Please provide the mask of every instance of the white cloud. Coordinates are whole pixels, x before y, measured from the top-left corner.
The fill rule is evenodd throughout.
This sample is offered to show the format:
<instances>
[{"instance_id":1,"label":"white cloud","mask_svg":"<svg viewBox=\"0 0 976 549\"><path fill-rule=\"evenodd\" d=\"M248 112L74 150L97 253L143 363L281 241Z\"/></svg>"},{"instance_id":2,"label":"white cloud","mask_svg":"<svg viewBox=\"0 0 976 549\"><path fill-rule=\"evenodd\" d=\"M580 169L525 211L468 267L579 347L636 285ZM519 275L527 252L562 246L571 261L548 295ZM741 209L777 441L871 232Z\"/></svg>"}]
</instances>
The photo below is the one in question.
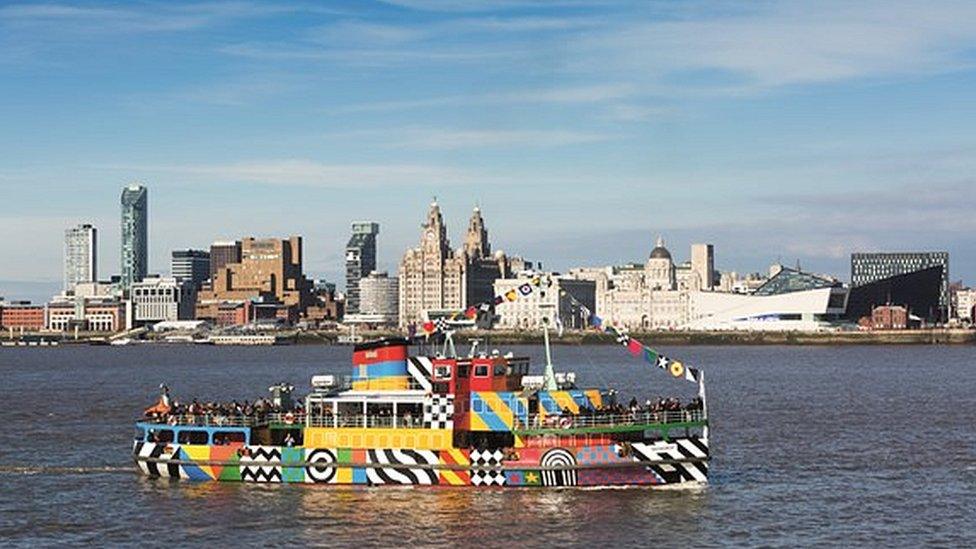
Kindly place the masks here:
<instances>
[{"instance_id":1,"label":"white cloud","mask_svg":"<svg viewBox=\"0 0 976 549\"><path fill-rule=\"evenodd\" d=\"M117 34L131 32L156 32L193 30L241 18L251 18L305 10L309 8L273 4L238 1L170 4L123 4L123 8L87 7L55 3L41 4L12 4L0 8L0 21L23 26L50 26L62 32L80 31Z\"/></svg>"},{"instance_id":2,"label":"white cloud","mask_svg":"<svg viewBox=\"0 0 976 549\"><path fill-rule=\"evenodd\" d=\"M466 106L510 104L557 104L598 103L626 97L634 93L634 86L624 83L603 84L520 90L474 94L438 96L411 100L401 100L354 104L331 109L335 113L346 113L392 111L411 109L461 105Z\"/></svg>"},{"instance_id":3,"label":"white cloud","mask_svg":"<svg viewBox=\"0 0 976 549\"><path fill-rule=\"evenodd\" d=\"M90 166L94 168L145 174L173 174L210 182L241 182L276 185L295 185L334 188L347 188L425 185L448 185L469 182L475 177L468 172L450 167L413 164L372 165L366 164L328 164L305 159L286 159L222 164L194 164L138 165L115 164Z\"/></svg>"},{"instance_id":4,"label":"white cloud","mask_svg":"<svg viewBox=\"0 0 976 549\"><path fill-rule=\"evenodd\" d=\"M456 130L434 129L415 129L404 131L402 137L395 138L394 144L402 147L426 149L446 150L470 148L511 147L554 147L603 141L613 138L611 136L593 133L559 130Z\"/></svg>"},{"instance_id":5,"label":"white cloud","mask_svg":"<svg viewBox=\"0 0 976 549\"><path fill-rule=\"evenodd\" d=\"M786 86L832 82L859 78L944 72L972 66L967 54L976 37L976 3L949 1L934 2L895 1L880 3L825 1L814 3L786 3L742 4L738 12L716 15L706 12L685 19L631 22L614 29L589 33L570 53L572 69L593 74L623 74L642 82L644 90L660 93L704 92L749 93Z\"/></svg>"}]
</instances>

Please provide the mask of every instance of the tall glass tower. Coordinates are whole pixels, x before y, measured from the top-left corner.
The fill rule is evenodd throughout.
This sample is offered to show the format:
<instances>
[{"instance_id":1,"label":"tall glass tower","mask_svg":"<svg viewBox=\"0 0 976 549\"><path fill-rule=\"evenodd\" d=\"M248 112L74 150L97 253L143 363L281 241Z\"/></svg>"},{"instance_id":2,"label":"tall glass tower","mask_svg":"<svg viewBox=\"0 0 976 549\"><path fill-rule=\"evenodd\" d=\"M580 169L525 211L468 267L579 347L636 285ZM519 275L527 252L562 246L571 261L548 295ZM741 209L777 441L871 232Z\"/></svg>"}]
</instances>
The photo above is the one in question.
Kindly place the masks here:
<instances>
[{"instance_id":1,"label":"tall glass tower","mask_svg":"<svg viewBox=\"0 0 976 549\"><path fill-rule=\"evenodd\" d=\"M345 313L355 314L360 312L360 295L359 282L376 269L376 241L379 230L379 224L372 222L354 222L352 226L352 235L346 246L346 298Z\"/></svg>"},{"instance_id":2,"label":"tall glass tower","mask_svg":"<svg viewBox=\"0 0 976 549\"><path fill-rule=\"evenodd\" d=\"M128 290L134 282L139 282L146 276L148 269L148 191L143 185L133 184L124 188L121 197L121 260L120 264L122 289Z\"/></svg>"}]
</instances>

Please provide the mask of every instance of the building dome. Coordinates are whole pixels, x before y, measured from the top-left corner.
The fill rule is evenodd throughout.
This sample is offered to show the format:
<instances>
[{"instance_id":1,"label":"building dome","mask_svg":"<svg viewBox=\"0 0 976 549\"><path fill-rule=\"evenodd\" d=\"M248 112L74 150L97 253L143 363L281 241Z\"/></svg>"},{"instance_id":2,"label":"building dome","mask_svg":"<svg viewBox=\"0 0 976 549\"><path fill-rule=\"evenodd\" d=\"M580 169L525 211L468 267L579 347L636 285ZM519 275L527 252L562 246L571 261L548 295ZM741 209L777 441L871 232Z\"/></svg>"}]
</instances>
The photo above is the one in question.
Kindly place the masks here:
<instances>
[{"instance_id":1,"label":"building dome","mask_svg":"<svg viewBox=\"0 0 976 549\"><path fill-rule=\"evenodd\" d=\"M672 258L671 254L665 247L663 238L659 236L657 239L656 246L650 253L649 259L666 259L671 260Z\"/></svg>"}]
</instances>

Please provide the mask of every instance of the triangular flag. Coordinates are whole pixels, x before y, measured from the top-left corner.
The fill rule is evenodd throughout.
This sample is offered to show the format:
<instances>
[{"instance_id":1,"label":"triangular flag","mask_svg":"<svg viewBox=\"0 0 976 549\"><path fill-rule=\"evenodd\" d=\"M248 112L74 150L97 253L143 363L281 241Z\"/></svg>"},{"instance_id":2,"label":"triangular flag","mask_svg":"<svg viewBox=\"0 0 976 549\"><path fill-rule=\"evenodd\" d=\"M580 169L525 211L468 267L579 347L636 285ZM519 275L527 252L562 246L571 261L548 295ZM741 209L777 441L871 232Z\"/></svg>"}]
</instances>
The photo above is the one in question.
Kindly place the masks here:
<instances>
[{"instance_id":1,"label":"triangular flag","mask_svg":"<svg viewBox=\"0 0 976 549\"><path fill-rule=\"evenodd\" d=\"M639 356L644 348L642 344L638 341L634 339L630 339L628 343L627 342L628 349L633 356Z\"/></svg>"}]
</instances>

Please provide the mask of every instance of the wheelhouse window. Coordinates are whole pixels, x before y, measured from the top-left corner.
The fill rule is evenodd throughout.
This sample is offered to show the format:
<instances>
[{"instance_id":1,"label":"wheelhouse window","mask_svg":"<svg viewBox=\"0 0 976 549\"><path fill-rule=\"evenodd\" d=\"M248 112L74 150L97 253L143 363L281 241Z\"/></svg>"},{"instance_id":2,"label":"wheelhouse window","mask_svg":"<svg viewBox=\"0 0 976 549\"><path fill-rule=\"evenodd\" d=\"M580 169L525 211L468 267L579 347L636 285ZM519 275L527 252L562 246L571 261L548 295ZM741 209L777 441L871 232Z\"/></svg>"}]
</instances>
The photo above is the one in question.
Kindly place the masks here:
<instances>
[{"instance_id":1,"label":"wheelhouse window","mask_svg":"<svg viewBox=\"0 0 976 549\"><path fill-rule=\"evenodd\" d=\"M441 379L449 379L451 376L451 370L450 366L446 365L435 366L435 377Z\"/></svg>"},{"instance_id":2,"label":"wheelhouse window","mask_svg":"<svg viewBox=\"0 0 976 549\"><path fill-rule=\"evenodd\" d=\"M489 370L487 365L477 365L474 369L474 377L488 377Z\"/></svg>"}]
</instances>

